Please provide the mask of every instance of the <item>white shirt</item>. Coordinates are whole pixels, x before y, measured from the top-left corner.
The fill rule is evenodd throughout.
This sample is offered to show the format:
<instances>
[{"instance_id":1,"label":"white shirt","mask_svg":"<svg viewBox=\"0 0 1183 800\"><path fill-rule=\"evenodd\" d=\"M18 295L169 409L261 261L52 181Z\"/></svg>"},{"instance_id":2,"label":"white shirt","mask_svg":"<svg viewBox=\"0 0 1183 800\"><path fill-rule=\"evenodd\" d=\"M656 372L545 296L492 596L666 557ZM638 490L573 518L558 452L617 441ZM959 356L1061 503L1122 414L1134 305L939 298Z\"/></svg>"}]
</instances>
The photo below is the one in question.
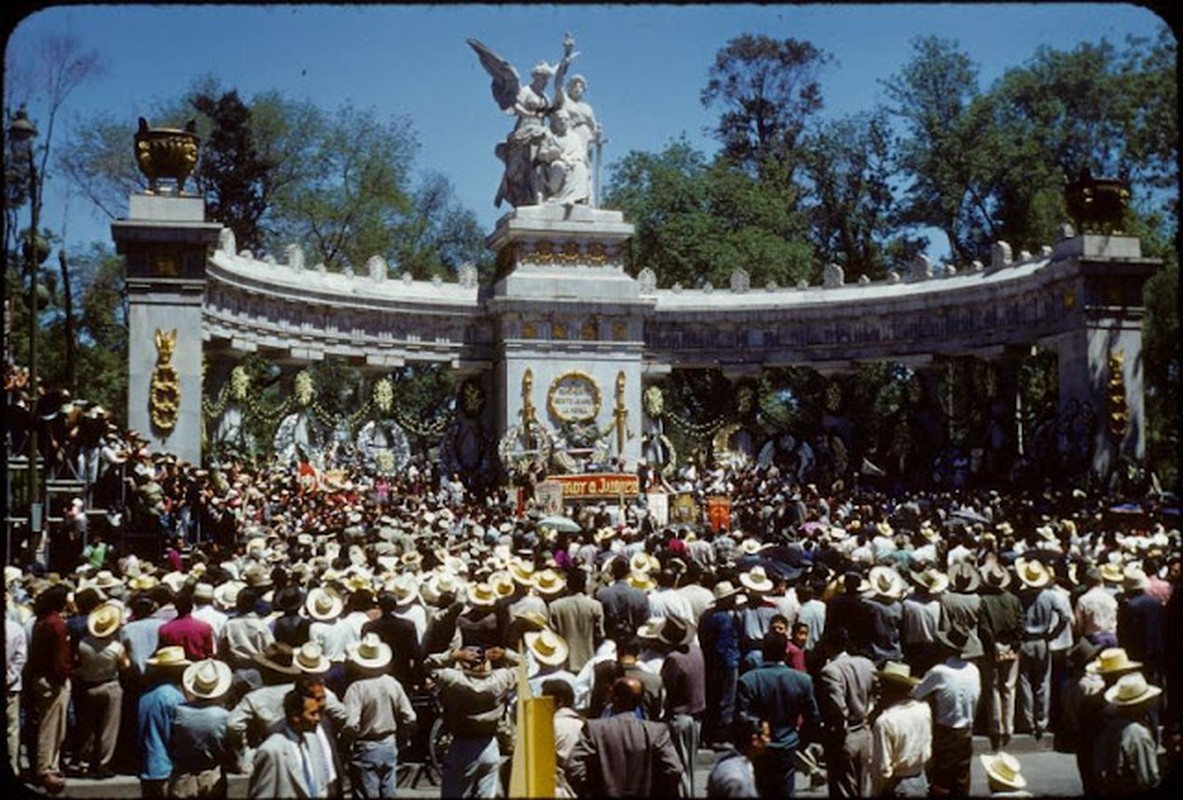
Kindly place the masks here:
<instances>
[{"instance_id":1,"label":"white shirt","mask_svg":"<svg viewBox=\"0 0 1183 800\"><path fill-rule=\"evenodd\" d=\"M932 693L935 700L935 723L946 727L961 729L972 726L980 696L981 687L979 670L975 665L958 658L950 658L945 663L937 664L930 668L919 685L914 688L913 697L921 701Z\"/></svg>"},{"instance_id":2,"label":"white shirt","mask_svg":"<svg viewBox=\"0 0 1183 800\"><path fill-rule=\"evenodd\" d=\"M346 651L349 645L360 643L360 638L353 627L342 619L338 619L330 623L315 621L311 623L309 631L309 639L320 644L324 655L330 662L341 663L346 659Z\"/></svg>"},{"instance_id":3,"label":"white shirt","mask_svg":"<svg viewBox=\"0 0 1183 800\"><path fill-rule=\"evenodd\" d=\"M930 706L925 702L912 699L887 707L871 726L871 766L872 796L879 796L893 778L913 777L922 773L931 757L932 747L932 718Z\"/></svg>"},{"instance_id":4,"label":"white shirt","mask_svg":"<svg viewBox=\"0 0 1183 800\"><path fill-rule=\"evenodd\" d=\"M1101 632L1116 633L1118 605L1116 599L1101 584L1090 589L1078 598L1075 609L1075 618L1079 635L1084 636Z\"/></svg>"},{"instance_id":5,"label":"white shirt","mask_svg":"<svg viewBox=\"0 0 1183 800\"><path fill-rule=\"evenodd\" d=\"M28 640L24 627L18 622L6 616L5 621L6 643L5 651L6 659L7 692L12 693L22 691L22 672L27 660L28 650Z\"/></svg>"},{"instance_id":6,"label":"white shirt","mask_svg":"<svg viewBox=\"0 0 1183 800\"><path fill-rule=\"evenodd\" d=\"M208 603L204 605L195 606L191 614L194 619L198 619L205 622L210 625L213 630L215 643L219 643L221 638L222 631L228 619L228 615Z\"/></svg>"}]
</instances>

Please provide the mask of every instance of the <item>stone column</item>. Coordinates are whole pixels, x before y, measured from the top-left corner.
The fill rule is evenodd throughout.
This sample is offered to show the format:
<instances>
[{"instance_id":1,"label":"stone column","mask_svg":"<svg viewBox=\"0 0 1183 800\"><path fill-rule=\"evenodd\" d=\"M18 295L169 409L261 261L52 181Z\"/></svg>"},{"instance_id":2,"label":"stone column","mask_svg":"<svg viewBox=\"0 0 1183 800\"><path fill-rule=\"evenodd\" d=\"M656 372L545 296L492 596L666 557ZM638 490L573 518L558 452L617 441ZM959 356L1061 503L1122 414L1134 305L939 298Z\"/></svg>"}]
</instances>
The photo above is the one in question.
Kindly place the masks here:
<instances>
[{"instance_id":1,"label":"stone column","mask_svg":"<svg viewBox=\"0 0 1183 800\"><path fill-rule=\"evenodd\" d=\"M1077 260L1080 275L1062 301L1077 310L1074 327L1041 340L1040 344L1056 351L1058 356L1059 402L1061 414L1069 413L1073 406L1093 416L1091 455L1093 474L1105 478L1123 455L1138 461L1145 456L1146 428L1141 350L1143 317L1142 290L1145 281L1162 262L1141 256L1140 240L1131 237L1082 235L1058 243L1055 255Z\"/></svg>"},{"instance_id":2,"label":"stone column","mask_svg":"<svg viewBox=\"0 0 1183 800\"><path fill-rule=\"evenodd\" d=\"M576 206L544 205L518 208L502 217L487 244L498 253L499 273L488 306L499 332L493 375L494 417L498 438L523 421L524 410L547 429L557 431L565 424L595 425L611 456L634 465L641 452L643 415L642 394L643 313L656 301L641 296L637 281L623 271L624 245L634 231L619 212Z\"/></svg>"},{"instance_id":3,"label":"stone column","mask_svg":"<svg viewBox=\"0 0 1183 800\"><path fill-rule=\"evenodd\" d=\"M129 302L128 395L127 424L147 439L152 450L175 453L179 458L194 464L201 463L202 344L203 334L202 313L206 261L216 243L222 225L205 221L204 198L181 195L136 194L130 197L128 219L111 223L117 251L126 258L126 280Z\"/></svg>"}]
</instances>

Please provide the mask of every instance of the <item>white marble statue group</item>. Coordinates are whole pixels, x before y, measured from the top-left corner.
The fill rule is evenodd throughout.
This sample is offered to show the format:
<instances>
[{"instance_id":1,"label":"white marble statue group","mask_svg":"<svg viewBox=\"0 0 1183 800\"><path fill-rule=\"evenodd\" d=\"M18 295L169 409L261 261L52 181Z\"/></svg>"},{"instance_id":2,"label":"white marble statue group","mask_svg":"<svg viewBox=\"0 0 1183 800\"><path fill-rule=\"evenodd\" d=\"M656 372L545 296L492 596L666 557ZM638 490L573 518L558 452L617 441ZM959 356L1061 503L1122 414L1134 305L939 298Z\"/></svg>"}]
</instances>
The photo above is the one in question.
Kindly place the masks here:
<instances>
[{"instance_id":1,"label":"white marble statue group","mask_svg":"<svg viewBox=\"0 0 1183 800\"><path fill-rule=\"evenodd\" d=\"M552 203L572 206L576 204L595 205L600 149L605 140L592 108L583 98L587 87L586 80L578 74L566 79L569 66L580 53L574 51L574 39L567 33L563 43L563 55L555 66L540 60L531 71L531 82L523 86L516 69L476 39L467 40L491 78L494 99L505 113L516 115L517 120L513 130L495 149L496 156L505 163L504 173L494 201L498 208L503 200L515 207ZM547 84L554 79L554 103L546 95Z\"/></svg>"}]
</instances>

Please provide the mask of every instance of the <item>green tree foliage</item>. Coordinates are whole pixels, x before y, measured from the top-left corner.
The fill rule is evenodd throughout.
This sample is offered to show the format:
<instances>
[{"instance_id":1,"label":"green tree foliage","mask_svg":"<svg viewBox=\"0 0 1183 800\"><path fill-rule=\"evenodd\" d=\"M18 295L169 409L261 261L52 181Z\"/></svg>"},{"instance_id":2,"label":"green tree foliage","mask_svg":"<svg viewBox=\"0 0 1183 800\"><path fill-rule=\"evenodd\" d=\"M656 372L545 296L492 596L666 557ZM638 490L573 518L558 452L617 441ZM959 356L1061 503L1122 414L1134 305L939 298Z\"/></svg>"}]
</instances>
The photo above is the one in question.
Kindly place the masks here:
<instances>
[{"instance_id":1,"label":"green tree foliage","mask_svg":"<svg viewBox=\"0 0 1183 800\"><path fill-rule=\"evenodd\" d=\"M805 140L802 147L805 178L809 187L806 203L812 241L820 262L842 264L850 277L863 274L873 279L883 279L887 266L889 240L894 227L890 155L890 128L885 110L880 109L870 113L856 115L827 123Z\"/></svg>"},{"instance_id":2,"label":"green tree foliage","mask_svg":"<svg viewBox=\"0 0 1183 800\"><path fill-rule=\"evenodd\" d=\"M769 166L778 169L789 166L784 178L792 179L797 146L810 117L822 108L822 96L818 76L822 67L832 59L828 54L808 42L789 38L780 41L764 35L744 34L731 40L717 54L701 97L704 107L721 109L716 133L725 158L747 169L750 174L766 176Z\"/></svg>"},{"instance_id":3,"label":"green tree foliage","mask_svg":"<svg viewBox=\"0 0 1183 800\"><path fill-rule=\"evenodd\" d=\"M489 273L493 265L492 255L484 245L482 230L476 216L472 211L461 206L450 181L439 172L431 171L420 182L413 194L413 206L416 211L400 227L395 259L398 265L417 279L454 276L462 265L470 263L478 267L478 272Z\"/></svg>"},{"instance_id":4,"label":"green tree foliage","mask_svg":"<svg viewBox=\"0 0 1183 800\"><path fill-rule=\"evenodd\" d=\"M634 274L646 266L653 269L662 285L700 286L706 282L726 287L735 268L747 270L754 286L772 281L785 286L809 275L812 261L802 218L792 210L790 197L722 160L708 166L703 156L683 139L670 144L661 154L633 152L612 166L605 204L622 210L638 228L631 245L630 271Z\"/></svg>"},{"instance_id":5,"label":"green tree foliage","mask_svg":"<svg viewBox=\"0 0 1183 800\"><path fill-rule=\"evenodd\" d=\"M261 156L255 144L251 123L251 113L235 90L218 95L198 93L191 101L195 110L209 119L212 128L205 139L201 160L196 175L198 188L205 196L208 215L232 230L239 247L254 250L261 248L263 237L261 223L268 206L269 179L274 170L273 165Z\"/></svg>"}]
</instances>

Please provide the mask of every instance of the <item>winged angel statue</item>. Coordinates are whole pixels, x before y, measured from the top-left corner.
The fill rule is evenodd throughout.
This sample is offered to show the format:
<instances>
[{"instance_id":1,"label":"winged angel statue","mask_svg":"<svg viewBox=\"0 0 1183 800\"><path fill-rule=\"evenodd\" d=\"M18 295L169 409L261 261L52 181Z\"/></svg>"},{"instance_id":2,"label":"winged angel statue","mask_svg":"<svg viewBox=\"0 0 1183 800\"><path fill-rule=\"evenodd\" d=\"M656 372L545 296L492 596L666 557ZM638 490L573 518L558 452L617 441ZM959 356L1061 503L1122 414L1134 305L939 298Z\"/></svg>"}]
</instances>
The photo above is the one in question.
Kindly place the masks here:
<instances>
[{"instance_id":1,"label":"winged angel statue","mask_svg":"<svg viewBox=\"0 0 1183 800\"><path fill-rule=\"evenodd\" d=\"M565 103L563 84L569 66L579 54L574 51L574 39L568 34L564 37L562 57L555 66L541 60L531 69L531 82L523 87L518 70L475 38L467 40L492 78L491 86L494 99L502 110L517 117L516 125L504 141L496 146L495 154L506 165L494 202L498 208L504 199L515 207L541 204L547 202L569 205L590 203L591 185L588 142L600 140L599 129L586 102ZM547 84L554 78L555 101L553 105L546 93ZM580 94L586 82L577 75L572 80Z\"/></svg>"}]
</instances>

